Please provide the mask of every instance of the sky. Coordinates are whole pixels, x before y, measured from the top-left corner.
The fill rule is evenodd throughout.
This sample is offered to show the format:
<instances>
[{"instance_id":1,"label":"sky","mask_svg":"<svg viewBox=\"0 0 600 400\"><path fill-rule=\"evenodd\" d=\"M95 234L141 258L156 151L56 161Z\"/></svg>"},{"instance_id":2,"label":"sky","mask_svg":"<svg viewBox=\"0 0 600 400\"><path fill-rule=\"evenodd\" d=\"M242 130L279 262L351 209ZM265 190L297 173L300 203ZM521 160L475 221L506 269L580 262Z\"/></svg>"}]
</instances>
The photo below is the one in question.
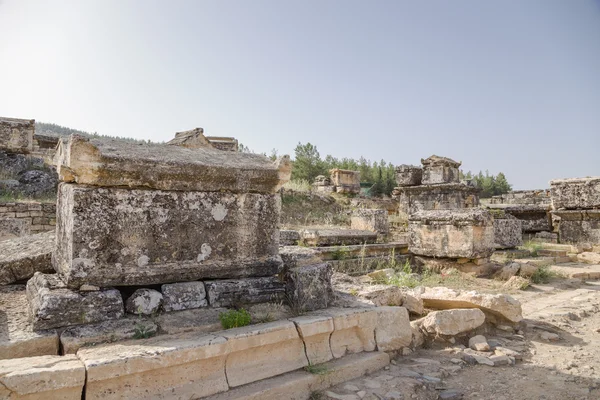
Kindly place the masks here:
<instances>
[{"instance_id":1,"label":"sky","mask_svg":"<svg viewBox=\"0 0 600 400\"><path fill-rule=\"evenodd\" d=\"M463 171L503 172L516 189L546 188L550 179L600 175L600 0L422 0L359 0L172 0L0 0L0 116L34 119L101 134L167 141L177 132L202 126L206 135L233 136L256 152L292 154L298 142L315 144L322 156L364 158L402 164L418 164L433 153L462 161Z\"/></svg>"}]
</instances>

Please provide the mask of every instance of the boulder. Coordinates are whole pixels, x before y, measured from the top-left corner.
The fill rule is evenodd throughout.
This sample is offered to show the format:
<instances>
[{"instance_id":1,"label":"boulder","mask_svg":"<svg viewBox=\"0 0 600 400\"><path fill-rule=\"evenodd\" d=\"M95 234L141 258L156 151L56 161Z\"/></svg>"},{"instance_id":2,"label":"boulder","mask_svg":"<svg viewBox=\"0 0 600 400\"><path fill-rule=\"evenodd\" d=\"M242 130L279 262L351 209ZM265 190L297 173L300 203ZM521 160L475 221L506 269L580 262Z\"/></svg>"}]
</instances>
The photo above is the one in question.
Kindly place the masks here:
<instances>
[{"instance_id":1,"label":"boulder","mask_svg":"<svg viewBox=\"0 0 600 400\"><path fill-rule=\"evenodd\" d=\"M138 289L126 300L125 307L126 311L131 314L142 315L152 315L157 313L160 309L163 303L163 295L156 290L143 288L144 289Z\"/></svg>"},{"instance_id":2,"label":"boulder","mask_svg":"<svg viewBox=\"0 0 600 400\"><path fill-rule=\"evenodd\" d=\"M518 274L521 267L521 264L514 262L510 262L510 263L503 265L501 269L497 271L494 275L495 278L506 281L510 279L512 277Z\"/></svg>"},{"instance_id":3,"label":"boulder","mask_svg":"<svg viewBox=\"0 0 600 400\"><path fill-rule=\"evenodd\" d=\"M485 321L485 315L481 310L475 309L451 309L453 310L435 311L431 312L425 317L421 319L420 325L421 329L431 335L453 336L470 331L482 325Z\"/></svg>"},{"instance_id":4,"label":"boulder","mask_svg":"<svg viewBox=\"0 0 600 400\"><path fill-rule=\"evenodd\" d=\"M444 310L458 308L478 308L485 312L488 316L492 316L513 323L519 323L522 319L522 311L520 302L509 295L503 294L484 294L473 291L464 291L451 289L443 287L435 287L433 288L427 288L421 295L425 307L428 308Z\"/></svg>"}]
</instances>

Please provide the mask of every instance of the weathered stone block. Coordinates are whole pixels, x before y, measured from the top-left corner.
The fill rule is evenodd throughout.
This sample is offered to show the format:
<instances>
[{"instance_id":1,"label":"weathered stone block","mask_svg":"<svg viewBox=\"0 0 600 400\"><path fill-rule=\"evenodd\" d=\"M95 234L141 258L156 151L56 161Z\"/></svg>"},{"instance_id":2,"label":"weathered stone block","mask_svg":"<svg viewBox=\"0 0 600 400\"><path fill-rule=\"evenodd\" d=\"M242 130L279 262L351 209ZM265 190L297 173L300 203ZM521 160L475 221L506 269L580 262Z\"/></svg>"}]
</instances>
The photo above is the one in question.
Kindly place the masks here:
<instances>
[{"instance_id":1,"label":"weathered stone block","mask_svg":"<svg viewBox=\"0 0 600 400\"><path fill-rule=\"evenodd\" d=\"M394 188L394 196L398 198L399 207L399 211L409 215L418 211L425 210L433 210L456 209L475 207L479 204L478 188L459 183L451 184L410 186Z\"/></svg>"},{"instance_id":2,"label":"weathered stone block","mask_svg":"<svg viewBox=\"0 0 600 400\"><path fill-rule=\"evenodd\" d=\"M0 150L5 150L12 153L30 153L33 148L33 137L35 129L35 120L30 120L10 118L0 117Z\"/></svg>"},{"instance_id":3,"label":"weathered stone block","mask_svg":"<svg viewBox=\"0 0 600 400\"><path fill-rule=\"evenodd\" d=\"M307 311L311 311L326 308L333 302L334 296L331 284L331 279L333 272L330 263L319 263L321 264L309 265L288 269L284 278L286 286L286 297L293 307L302 312Z\"/></svg>"},{"instance_id":4,"label":"weathered stone block","mask_svg":"<svg viewBox=\"0 0 600 400\"><path fill-rule=\"evenodd\" d=\"M49 273L54 272L51 262L51 254L55 244L55 236L53 232L37 234L17 238L0 242L0 285L4 285L31 278L35 272L40 272Z\"/></svg>"},{"instance_id":5,"label":"weathered stone block","mask_svg":"<svg viewBox=\"0 0 600 400\"><path fill-rule=\"evenodd\" d=\"M291 172L291 163L287 155L274 162L261 155L246 153L226 152L211 148L191 148L161 144L139 144L118 139L98 138L86 138L74 135L68 139L60 139L56 157L57 168L61 181L105 187L140 187L161 190L184 191L202 191L211 192L226 191L236 193L275 193L289 180Z\"/></svg>"},{"instance_id":6,"label":"weathered stone block","mask_svg":"<svg viewBox=\"0 0 600 400\"><path fill-rule=\"evenodd\" d=\"M387 235L389 231L388 214L387 210L377 209L355 209L351 217L351 229L373 231L382 235Z\"/></svg>"},{"instance_id":7,"label":"weathered stone block","mask_svg":"<svg viewBox=\"0 0 600 400\"><path fill-rule=\"evenodd\" d=\"M600 208L600 177L588 177L586 178L577 178L554 180L550 181L551 189L552 205L555 210L564 209L589 209Z\"/></svg>"},{"instance_id":8,"label":"weathered stone block","mask_svg":"<svg viewBox=\"0 0 600 400\"><path fill-rule=\"evenodd\" d=\"M334 331L331 335L330 342L331 350L334 358L340 358L347 354L358 353L364 351L374 351L376 348L375 333L375 329L379 320L379 316L375 308L355 309L329 308L329 309L320 311L314 314L333 317Z\"/></svg>"},{"instance_id":9,"label":"weathered stone block","mask_svg":"<svg viewBox=\"0 0 600 400\"><path fill-rule=\"evenodd\" d=\"M485 315L480 309L451 309L453 310L435 311L430 313L418 323L424 331L431 335L436 335L453 336L470 331L482 325L485 321Z\"/></svg>"},{"instance_id":10,"label":"weathered stone block","mask_svg":"<svg viewBox=\"0 0 600 400\"><path fill-rule=\"evenodd\" d=\"M206 138L211 144L215 148L222 151L238 152L238 140L233 137L225 137L207 136Z\"/></svg>"},{"instance_id":11,"label":"weathered stone block","mask_svg":"<svg viewBox=\"0 0 600 400\"><path fill-rule=\"evenodd\" d=\"M227 381L230 387L235 387L305 367L308 363L303 342L299 335L294 323L289 321L279 321L269 323L226 330L221 333L227 340L227 348L228 354L226 364Z\"/></svg>"},{"instance_id":12,"label":"weathered stone block","mask_svg":"<svg viewBox=\"0 0 600 400\"><path fill-rule=\"evenodd\" d=\"M119 291L114 289L110 289L88 292L78 292L68 289L64 283L55 275L48 275L37 272L27 283L27 298L29 303L34 330L45 329L92 323L121 318L124 314L123 300Z\"/></svg>"},{"instance_id":13,"label":"weathered stone block","mask_svg":"<svg viewBox=\"0 0 600 400\"><path fill-rule=\"evenodd\" d=\"M558 231L560 243L568 243L575 244L579 243L600 244L600 210L564 210L560 211L553 211L552 215L557 218L558 224Z\"/></svg>"},{"instance_id":14,"label":"weathered stone block","mask_svg":"<svg viewBox=\"0 0 600 400\"><path fill-rule=\"evenodd\" d=\"M286 270L300 267L322 263L321 254L317 249L299 246L285 246L280 249L280 254Z\"/></svg>"},{"instance_id":15,"label":"weathered stone block","mask_svg":"<svg viewBox=\"0 0 600 400\"><path fill-rule=\"evenodd\" d=\"M188 399L199 398L225 391L229 388L225 374L225 364L227 340L221 336L191 334L180 336L157 337L149 339L80 349L77 355L86 367L87 377L85 388L85 400L140 399Z\"/></svg>"},{"instance_id":16,"label":"weathered stone block","mask_svg":"<svg viewBox=\"0 0 600 400\"><path fill-rule=\"evenodd\" d=\"M276 277L262 277L260 278L252 278L209 281L204 281L205 285L209 304L212 307L228 307L237 306L241 304L249 304L267 302L274 302L283 301L285 294L285 285Z\"/></svg>"},{"instance_id":17,"label":"weathered stone block","mask_svg":"<svg viewBox=\"0 0 600 400\"><path fill-rule=\"evenodd\" d=\"M472 208L474 209L421 211L411 215L409 223L409 250L414 254L433 257L466 258L483 258L491 256L494 250L494 236L493 219L490 213L484 210Z\"/></svg>"},{"instance_id":18,"label":"weathered stone block","mask_svg":"<svg viewBox=\"0 0 600 400\"><path fill-rule=\"evenodd\" d=\"M522 245L522 230L521 221L511 216L502 218L494 218L493 225L494 223L494 244L496 249L500 249L513 248Z\"/></svg>"},{"instance_id":19,"label":"weathered stone block","mask_svg":"<svg viewBox=\"0 0 600 400\"><path fill-rule=\"evenodd\" d=\"M411 165L401 165L396 168L396 181L399 186L413 186L420 185L422 181L423 168Z\"/></svg>"},{"instance_id":20,"label":"weathered stone block","mask_svg":"<svg viewBox=\"0 0 600 400\"><path fill-rule=\"evenodd\" d=\"M323 363L333 359L330 344L330 338L334 329L333 318L326 316L307 315L289 319L295 324L299 334L304 343L306 351L306 355L310 364L314 365Z\"/></svg>"},{"instance_id":21,"label":"weathered stone block","mask_svg":"<svg viewBox=\"0 0 600 400\"><path fill-rule=\"evenodd\" d=\"M125 303L125 309L127 313L141 315L152 315L158 313L163 303L163 297L161 292L152 289L142 288L143 289L138 289L129 297L127 299Z\"/></svg>"},{"instance_id":22,"label":"weathered stone block","mask_svg":"<svg viewBox=\"0 0 600 400\"><path fill-rule=\"evenodd\" d=\"M168 312L171 311L177 311L198 308L207 306L207 303L205 287L203 282L183 282L181 283L168 284L162 285L161 290L164 298L163 309Z\"/></svg>"},{"instance_id":23,"label":"weathered stone block","mask_svg":"<svg viewBox=\"0 0 600 400\"><path fill-rule=\"evenodd\" d=\"M0 360L0 398L13 400L45 400L49 399L72 400L81 400L86 377L85 369L81 361L74 354L64 356L43 356L5 360Z\"/></svg>"},{"instance_id":24,"label":"weathered stone block","mask_svg":"<svg viewBox=\"0 0 600 400\"><path fill-rule=\"evenodd\" d=\"M312 229L301 231L302 240L306 245L313 246L351 245L368 244L375 243L377 239L377 234L374 232L362 230L336 229Z\"/></svg>"},{"instance_id":25,"label":"weathered stone block","mask_svg":"<svg viewBox=\"0 0 600 400\"><path fill-rule=\"evenodd\" d=\"M459 170L461 163L453 160L449 158L433 155L426 159L421 160L423 167L422 185L436 184L457 183L460 181Z\"/></svg>"},{"instance_id":26,"label":"weathered stone block","mask_svg":"<svg viewBox=\"0 0 600 400\"><path fill-rule=\"evenodd\" d=\"M399 350L404 347L408 347L412 340L412 334L408 310L404 307L396 307L384 306L375 308L378 315L378 321L375 330L375 339L378 351L392 351Z\"/></svg>"},{"instance_id":27,"label":"weathered stone block","mask_svg":"<svg viewBox=\"0 0 600 400\"><path fill-rule=\"evenodd\" d=\"M550 190L546 189L541 190L522 190L512 191L501 195L493 196L490 201L491 204L514 204L532 205L539 204L550 205L551 203Z\"/></svg>"},{"instance_id":28,"label":"weathered stone block","mask_svg":"<svg viewBox=\"0 0 600 400\"><path fill-rule=\"evenodd\" d=\"M30 234L31 225L30 221L26 219L8 218L0 218L0 241L17 237L25 236Z\"/></svg>"},{"instance_id":29,"label":"weathered stone block","mask_svg":"<svg viewBox=\"0 0 600 400\"><path fill-rule=\"evenodd\" d=\"M197 280L207 278L266 276L278 273L282 265L278 252L278 226L280 199L277 195L188 192L145 190L108 189L62 183L59 187L57 217L57 242L52 264L70 288L86 283L102 286L121 285L143 285Z\"/></svg>"},{"instance_id":30,"label":"weathered stone block","mask_svg":"<svg viewBox=\"0 0 600 400\"><path fill-rule=\"evenodd\" d=\"M300 240L301 238L299 232L295 230L281 230L280 233L280 240L279 242L280 246L296 246Z\"/></svg>"},{"instance_id":31,"label":"weathered stone block","mask_svg":"<svg viewBox=\"0 0 600 400\"><path fill-rule=\"evenodd\" d=\"M360 173L356 171L337 169L331 169L330 172L330 178L332 183L336 188L336 192L344 194L355 194L360 193Z\"/></svg>"}]
</instances>

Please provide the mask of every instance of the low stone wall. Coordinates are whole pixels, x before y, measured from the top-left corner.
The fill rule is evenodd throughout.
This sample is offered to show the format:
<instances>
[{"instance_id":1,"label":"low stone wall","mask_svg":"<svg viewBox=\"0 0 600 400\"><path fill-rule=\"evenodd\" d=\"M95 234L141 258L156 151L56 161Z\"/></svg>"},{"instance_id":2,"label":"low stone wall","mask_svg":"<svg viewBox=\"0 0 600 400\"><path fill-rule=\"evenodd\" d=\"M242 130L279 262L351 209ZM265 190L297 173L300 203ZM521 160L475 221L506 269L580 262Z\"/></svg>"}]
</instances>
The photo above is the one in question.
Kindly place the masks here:
<instances>
[{"instance_id":1,"label":"low stone wall","mask_svg":"<svg viewBox=\"0 0 600 400\"><path fill-rule=\"evenodd\" d=\"M18 202L14 203L0 203L0 219L19 219L26 220L30 226L30 233L36 233L50 231L55 229L56 219L56 205L52 203L24 202Z\"/></svg>"},{"instance_id":2,"label":"low stone wall","mask_svg":"<svg viewBox=\"0 0 600 400\"><path fill-rule=\"evenodd\" d=\"M522 190L509 192L501 195L493 196L490 200L490 204L512 204L516 205L520 204L527 205L544 204L549 205L551 202L550 189L541 189L539 190Z\"/></svg>"}]
</instances>

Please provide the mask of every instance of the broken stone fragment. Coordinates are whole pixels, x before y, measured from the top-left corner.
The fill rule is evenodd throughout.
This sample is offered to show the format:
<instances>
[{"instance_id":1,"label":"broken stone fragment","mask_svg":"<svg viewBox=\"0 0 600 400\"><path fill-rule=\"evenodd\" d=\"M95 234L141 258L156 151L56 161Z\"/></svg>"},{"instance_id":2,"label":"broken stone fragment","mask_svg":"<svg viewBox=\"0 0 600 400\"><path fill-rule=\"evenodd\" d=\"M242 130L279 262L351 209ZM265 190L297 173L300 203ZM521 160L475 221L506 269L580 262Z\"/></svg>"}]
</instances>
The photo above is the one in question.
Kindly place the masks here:
<instances>
[{"instance_id":1,"label":"broken stone fragment","mask_svg":"<svg viewBox=\"0 0 600 400\"><path fill-rule=\"evenodd\" d=\"M408 311L403 307L390 307L387 306L375 308L378 315L378 322L375 328L375 338L378 351L392 351L399 350L410 345L412 340L412 334Z\"/></svg>"},{"instance_id":2,"label":"broken stone fragment","mask_svg":"<svg viewBox=\"0 0 600 400\"><path fill-rule=\"evenodd\" d=\"M477 335L475 336L470 338L469 341L469 347L474 350L479 351L490 351L490 346L488 343L486 338L482 335Z\"/></svg>"},{"instance_id":3,"label":"broken stone fragment","mask_svg":"<svg viewBox=\"0 0 600 400\"><path fill-rule=\"evenodd\" d=\"M55 237L54 232L47 232L36 234L3 241L0 242L0 285L5 285L31 278L35 272L40 272L49 273L54 272L51 262L51 256L55 243Z\"/></svg>"},{"instance_id":4,"label":"broken stone fragment","mask_svg":"<svg viewBox=\"0 0 600 400\"><path fill-rule=\"evenodd\" d=\"M209 147L191 148L162 144L146 143L142 144L130 142L121 139L103 138L85 138L76 134L68 138L60 138L55 159L61 181L104 187L116 187L145 188L172 191L194 191L213 192L226 191L236 193L253 193L274 194L289 180L291 173L291 163L287 155L274 162L264 156L250 153L226 152Z\"/></svg>"},{"instance_id":5,"label":"broken stone fragment","mask_svg":"<svg viewBox=\"0 0 600 400\"><path fill-rule=\"evenodd\" d=\"M207 278L212 279L276 275L283 266L278 251L277 235L281 200L279 195L190 192L105 188L60 183L58 194L57 219L57 240L53 255L53 266L70 288L78 288L85 283L101 287L145 285L192 281Z\"/></svg>"},{"instance_id":6,"label":"broken stone fragment","mask_svg":"<svg viewBox=\"0 0 600 400\"><path fill-rule=\"evenodd\" d=\"M260 278L252 278L208 281L204 281L205 285L209 304L212 307L236 307L240 305L268 302L276 302L284 300L285 294L285 285L276 277L262 277Z\"/></svg>"},{"instance_id":7,"label":"broken stone fragment","mask_svg":"<svg viewBox=\"0 0 600 400\"><path fill-rule=\"evenodd\" d=\"M310 311L326 308L333 302L333 292L331 283L331 279L333 272L330 263L319 263L321 264L310 265L293 268L287 271L284 278L286 286L286 299L290 302L292 307L301 312Z\"/></svg>"},{"instance_id":8,"label":"broken stone fragment","mask_svg":"<svg viewBox=\"0 0 600 400\"><path fill-rule=\"evenodd\" d=\"M165 284L161 286L161 291L164 299L163 308L166 312L173 311L177 311L198 308L207 306L206 293L203 282L196 281L194 282L186 282L170 284Z\"/></svg>"},{"instance_id":9,"label":"broken stone fragment","mask_svg":"<svg viewBox=\"0 0 600 400\"><path fill-rule=\"evenodd\" d=\"M163 295L156 290L143 288L144 289L138 289L126 300L125 307L127 313L139 315L152 315L157 313L160 309L163 303Z\"/></svg>"},{"instance_id":10,"label":"broken stone fragment","mask_svg":"<svg viewBox=\"0 0 600 400\"><path fill-rule=\"evenodd\" d=\"M280 230L280 246L297 246L299 241L300 241L300 235L298 231L294 230Z\"/></svg>"},{"instance_id":11,"label":"broken stone fragment","mask_svg":"<svg viewBox=\"0 0 600 400\"><path fill-rule=\"evenodd\" d=\"M57 275L46 275L38 272L28 281L26 291L32 318L33 330L47 329L92 323L121 318L124 314L123 300L119 291L114 289L106 289L95 292L78 292L67 288Z\"/></svg>"},{"instance_id":12,"label":"broken stone fragment","mask_svg":"<svg viewBox=\"0 0 600 400\"><path fill-rule=\"evenodd\" d=\"M283 262L284 267L286 270L309 265L319 264L323 262L318 251L311 248L299 246L285 246L280 248L279 253Z\"/></svg>"},{"instance_id":13,"label":"broken stone fragment","mask_svg":"<svg viewBox=\"0 0 600 400\"><path fill-rule=\"evenodd\" d=\"M420 320L421 329L431 335L453 336L470 331L482 325L485 321L485 314L481 311L477 309L454 309L443 311L435 311L430 313L425 317Z\"/></svg>"},{"instance_id":14,"label":"broken stone fragment","mask_svg":"<svg viewBox=\"0 0 600 400\"><path fill-rule=\"evenodd\" d=\"M16 238L29 235L31 230L31 226L30 221L20 218L0 218L0 241ZM2 187L2 183L0 183L0 190Z\"/></svg>"}]
</instances>

